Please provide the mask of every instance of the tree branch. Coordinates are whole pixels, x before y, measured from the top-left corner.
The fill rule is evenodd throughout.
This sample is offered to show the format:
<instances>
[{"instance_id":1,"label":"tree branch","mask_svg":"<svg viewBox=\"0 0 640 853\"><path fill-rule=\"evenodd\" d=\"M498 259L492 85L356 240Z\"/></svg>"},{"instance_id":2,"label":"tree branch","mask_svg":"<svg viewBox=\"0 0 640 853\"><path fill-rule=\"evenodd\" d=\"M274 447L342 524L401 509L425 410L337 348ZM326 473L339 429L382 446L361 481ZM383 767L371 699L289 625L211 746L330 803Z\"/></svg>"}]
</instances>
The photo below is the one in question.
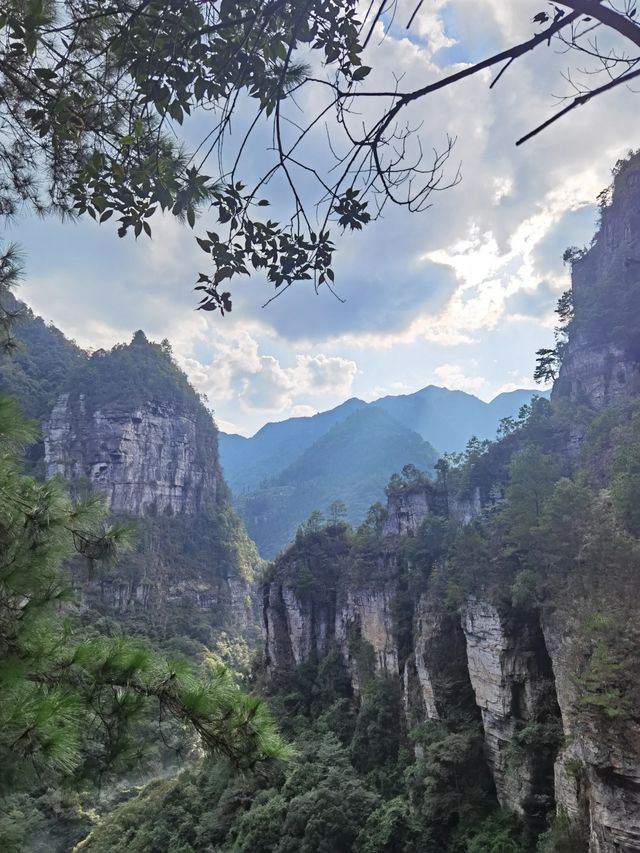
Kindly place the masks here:
<instances>
[{"instance_id":1,"label":"tree branch","mask_svg":"<svg viewBox=\"0 0 640 853\"><path fill-rule=\"evenodd\" d=\"M616 31L640 47L640 27L627 16L617 12L611 8L602 4L601 0L559 0L560 5L571 8L574 14L589 16L599 21L606 26Z\"/></svg>"}]
</instances>

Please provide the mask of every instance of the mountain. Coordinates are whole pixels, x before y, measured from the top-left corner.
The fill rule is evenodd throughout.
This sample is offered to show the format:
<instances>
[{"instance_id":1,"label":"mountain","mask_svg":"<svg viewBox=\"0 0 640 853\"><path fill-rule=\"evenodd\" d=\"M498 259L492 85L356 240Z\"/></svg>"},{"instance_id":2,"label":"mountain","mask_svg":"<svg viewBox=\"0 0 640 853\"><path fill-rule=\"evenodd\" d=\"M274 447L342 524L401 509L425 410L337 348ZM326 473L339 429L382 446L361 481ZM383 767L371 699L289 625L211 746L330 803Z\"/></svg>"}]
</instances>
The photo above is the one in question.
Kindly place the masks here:
<instances>
[{"instance_id":1,"label":"mountain","mask_svg":"<svg viewBox=\"0 0 640 853\"><path fill-rule=\"evenodd\" d=\"M541 393L531 390L518 390L501 394L488 403L470 394L431 385L413 394L383 397L372 404L382 408L402 423L414 430L441 452L458 452L464 449L469 439L474 436L480 439L494 439L501 418L517 415L521 406L529 402L534 395Z\"/></svg>"},{"instance_id":2,"label":"mountain","mask_svg":"<svg viewBox=\"0 0 640 853\"><path fill-rule=\"evenodd\" d=\"M92 809L89 788L71 810L58 792L45 798L40 780L34 797L14 796L0 818L0 834L33 848L98 853L128 853L132 850L382 853L638 853L640 846L640 314L640 240L640 153L617 167L613 196L601 196L601 226L590 247L572 263L573 315L560 335L552 364L560 368L550 400L538 399L500 439L452 461L434 483L409 470L388 485L386 504L355 531L335 514L302 527L260 580L262 652L253 662L254 686L264 691L295 751L275 768L236 767L224 761L192 761L179 773L163 767L149 784L120 785ZM184 538L140 553L147 576L138 578L135 599L141 598L163 558L177 595L193 547L214 507L228 507L215 451L215 426L207 422L167 351L137 335L133 342L81 368L76 387L63 392L45 426L45 462L59 464L80 489L87 478L144 520L155 537L179 524ZM289 425L298 443L294 458L263 485L265 506L252 508L268 534L306 499L317 505L345 487L356 502L367 476L377 477L382 463L398 467L414 452L425 469L435 453L422 436L389 414L390 407L424 429L448 406L458 419L483 410L467 395L428 388L416 394L358 406L305 442L307 419ZM488 405L494 418L507 416L528 397L525 391L501 396ZM72 844L51 844L46 831L55 820L65 828L76 819ZM180 605L187 628L201 616L202 601L182 597ZM266 434L274 449L279 427L274 425Z\"/></svg>"},{"instance_id":3,"label":"mountain","mask_svg":"<svg viewBox=\"0 0 640 853\"><path fill-rule=\"evenodd\" d=\"M220 433L221 463L237 507L262 555L271 558L288 543L300 525L314 509L324 510L333 500L341 500L348 506L348 519L356 525L363 520L370 505L383 499L388 477L409 463L430 472L441 453L461 451L471 437L494 438L500 421L506 417L513 417L538 392L521 390L500 394L489 403L464 392L429 386L413 394L383 397L368 404L354 397L334 409L308 417L267 424L251 438Z\"/></svg>"},{"instance_id":4,"label":"mountain","mask_svg":"<svg viewBox=\"0 0 640 853\"><path fill-rule=\"evenodd\" d=\"M478 805L477 794L488 771L499 807L515 816L527 832L504 846L513 851L620 853L640 850L640 723L636 711L640 697L640 636L637 601L640 594L640 176L640 152L617 166L612 195L602 203L600 228L588 250L576 255L572 264L571 315L555 355L560 367L550 401L538 401L529 417L485 451L450 469L436 484L405 485L390 491L384 525L355 535L337 524L302 532L276 563L266 591L267 661L275 680L303 672L311 705L326 684L326 667L338 659L348 680L342 695L359 694L358 717L349 747L357 767L365 745L387 771L390 746L400 756L388 703L387 736L372 739L372 674L396 684L396 719L413 728L416 768L406 792L407 815L421 812L414 779L425 787L426 821L416 827L416 842L403 850L458 850L457 841L438 836L438 801L455 833ZM387 398L379 403L419 428L425 415L437 413L442 390L429 388L405 398ZM510 414L527 392L497 397L489 406L494 416ZM498 850L509 836L481 832L468 851ZM466 394L449 398L459 418L478 409ZM455 756L446 750L461 745L477 725L482 733L482 749L474 759L473 734ZM443 754L457 769L442 785ZM470 834L487 825L475 817ZM374 775L370 761L362 770ZM371 839L373 820L364 832Z\"/></svg>"},{"instance_id":5,"label":"mountain","mask_svg":"<svg viewBox=\"0 0 640 853\"><path fill-rule=\"evenodd\" d=\"M351 398L333 409L308 417L298 417L267 424L250 438L235 434L220 433L220 454L227 481L234 495L252 490L281 471L337 423L346 419L354 412L368 406L381 408L406 427L416 432L440 453L462 451L472 436L494 439L501 418L517 415L521 406L528 403L534 395L548 396L548 392L535 390L517 390L500 394L489 403L467 393L434 386L428 386L414 394L383 397L368 404L357 398Z\"/></svg>"},{"instance_id":6,"label":"mountain","mask_svg":"<svg viewBox=\"0 0 640 853\"><path fill-rule=\"evenodd\" d=\"M263 556L272 557L292 540L298 528L314 510L325 511L333 501L343 501L347 509L347 519L354 524L362 522L372 502L384 499L384 489L391 475L410 463L422 470L431 471L438 457L436 451L415 432L408 429L381 409L364 405L359 408L349 401L356 410L345 419L336 423L293 461L290 465L255 491L239 495L237 504L251 537L257 544Z\"/></svg>"},{"instance_id":7,"label":"mountain","mask_svg":"<svg viewBox=\"0 0 640 853\"><path fill-rule=\"evenodd\" d=\"M0 361L0 391L15 396L24 412L40 420L42 437L28 458L34 474L48 478L62 476L79 495L95 492L105 495L112 513L132 526L134 547L95 581L71 567L85 607L94 613L118 619L164 643L183 635L213 649L220 630L255 638L255 620L250 599L253 578L260 559L233 507L219 463L217 426L173 358L168 342L152 343L138 330L130 343L88 354L16 300L12 306L23 314L15 330L18 346L17 357Z\"/></svg>"},{"instance_id":8,"label":"mountain","mask_svg":"<svg viewBox=\"0 0 640 853\"><path fill-rule=\"evenodd\" d=\"M11 358L0 359L0 390L16 398L24 415L40 420L48 415L58 396L66 385L73 370L85 362L87 356L74 342L67 339L61 331L34 314L29 308L10 293L4 293L2 297L4 309L20 316L16 323L15 334L17 347Z\"/></svg>"},{"instance_id":9,"label":"mountain","mask_svg":"<svg viewBox=\"0 0 640 853\"><path fill-rule=\"evenodd\" d=\"M366 405L362 400L352 398L333 409L310 417L298 417L275 423L267 423L251 438L233 434L220 433L220 452L224 460L225 476L234 495L258 487L262 481L283 469L283 459L291 461L308 448L335 425Z\"/></svg>"}]
</instances>

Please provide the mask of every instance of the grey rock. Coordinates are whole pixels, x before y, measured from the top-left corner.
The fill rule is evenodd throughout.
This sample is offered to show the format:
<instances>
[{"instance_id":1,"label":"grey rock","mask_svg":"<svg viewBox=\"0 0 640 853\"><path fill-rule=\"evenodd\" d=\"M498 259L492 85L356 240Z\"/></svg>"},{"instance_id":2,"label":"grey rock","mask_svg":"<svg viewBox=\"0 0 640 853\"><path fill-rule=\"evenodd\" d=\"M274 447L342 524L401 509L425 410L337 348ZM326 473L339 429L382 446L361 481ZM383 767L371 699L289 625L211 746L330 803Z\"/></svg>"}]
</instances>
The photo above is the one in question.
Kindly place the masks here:
<instances>
[{"instance_id":1,"label":"grey rock","mask_svg":"<svg viewBox=\"0 0 640 853\"><path fill-rule=\"evenodd\" d=\"M96 489L106 494L113 512L140 515L151 513L192 514L206 511L207 507L215 505L220 477L217 461L217 434L213 421L183 410L168 402L150 401L132 411L123 411L122 407L91 408L82 395L76 397L66 394L60 397L43 427L46 471L49 478L58 475L71 482L86 478Z\"/></svg>"}]
</instances>

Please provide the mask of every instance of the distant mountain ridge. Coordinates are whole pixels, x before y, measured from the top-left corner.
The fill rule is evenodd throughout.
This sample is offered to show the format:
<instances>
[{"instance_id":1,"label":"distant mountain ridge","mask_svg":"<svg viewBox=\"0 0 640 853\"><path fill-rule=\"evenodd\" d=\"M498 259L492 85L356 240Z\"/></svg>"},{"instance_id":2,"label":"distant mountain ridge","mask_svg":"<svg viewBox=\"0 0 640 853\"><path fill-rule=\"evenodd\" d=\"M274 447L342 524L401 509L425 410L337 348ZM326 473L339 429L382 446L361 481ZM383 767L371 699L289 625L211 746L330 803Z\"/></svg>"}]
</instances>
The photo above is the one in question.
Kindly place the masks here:
<instances>
[{"instance_id":1,"label":"distant mountain ridge","mask_svg":"<svg viewBox=\"0 0 640 853\"><path fill-rule=\"evenodd\" d=\"M488 403L466 392L430 385L412 394L384 397L369 404L384 408L391 415L420 434L425 440L430 442L440 453L462 451L472 436L482 439L494 439L500 422L503 418L516 415L521 407L540 391L522 389L502 393Z\"/></svg>"},{"instance_id":2,"label":"distant mountain ridge","mask_svg":"<svg viewBox=\"0 0 640 853\"><path fill-rule=\"evenodd\" d=\"M233 472L234 482L230 486L235 494L256 487L265 479L287 466L288 462L283 463L283 459L291 461L306 450L336 424L348 418L353 412L366 406L365 402L357 398L351 398L333 409L308 417L295 417L281 422L267 423L251 438L235 434L219 433L221 441L221 451L224 455L227 467Z\"/></svg>"},{"instance_id":3,"label":"distant mountain ridge","mask_svg":"<svg viewBox=\"0 0 640 853\"><path fill-rule=\"evenodd\" d=\"M470 394L430 385L412 394L384 397L369 403L353 397L333 409L308 417L298 417L265 425L251 438L220 432L219 439L221 463L236 504L263 556L272 558L291 539L297 528L314 509L324 510L334 499L346 503L350 522L362 522L369 505L384 498L384 487L390 476L409 462L430 473L441 453L462 451L471 437L493 439L502 418L513 416L539 392L524 389L502 393L488 403Z\"/></svg>"}]
</instances>

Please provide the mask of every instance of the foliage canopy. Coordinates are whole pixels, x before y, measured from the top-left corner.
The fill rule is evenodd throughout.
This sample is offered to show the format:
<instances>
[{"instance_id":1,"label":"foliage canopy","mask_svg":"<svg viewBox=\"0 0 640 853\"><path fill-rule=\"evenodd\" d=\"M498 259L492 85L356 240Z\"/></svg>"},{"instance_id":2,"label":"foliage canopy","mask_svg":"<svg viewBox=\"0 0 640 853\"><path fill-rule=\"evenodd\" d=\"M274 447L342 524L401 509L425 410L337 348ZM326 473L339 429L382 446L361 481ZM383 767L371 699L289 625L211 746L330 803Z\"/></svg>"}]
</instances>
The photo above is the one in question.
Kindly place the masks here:
<instances>
[{"instance_id":1,"label":"foliage canopy","mask_svg":"<svg viewBox=\"0 0 640 853\"><path fill-rule=\"evenodd\" d=\"M259 269L279 292L301 279L331 288L334 280L332 226L359 231L391 202L419 212L429 205L431 194L458 182L459 171L445 169L454 141L445 136L430 162L424 161L419 118L411 116L410 107L434 92L487 69L499 68L494 84L521 56L548 48L555 38L596 65L570 77L574 95L565 107L522 139L520 143L591 98L635 79L640 32L632 5L590 0L567 0L534 16L531 37L463 69L405 92L397 78L387 90L366 87L377 24L392 25L397 3L373 0L360 18L357 0L239 0L4 0L0 5L0 78L2 86L0 165L0 214L11 215L25 202L40 212L52 210L67 215L88 215L101 223L115 217L119 234L150 235L152 215L159 210L185 219L193 229L200 213L208 209L207 228L195 238L214 268L201 274L198 284L204 310L231 310L231 292L224 289L233 278ZM601 56L590 39L594 28L607 31L619 41ZM261 213L281 188L287 200L277 218L264 218ZM267 156L257 175L246 157L254 139ZM413 22L423 3L417 1L407 26ZM314 155L319 142L325 162ZM232 120L240 132L231 137ZM599 86L596 71L607 77Z\"/></svg>"}]
</instances>

